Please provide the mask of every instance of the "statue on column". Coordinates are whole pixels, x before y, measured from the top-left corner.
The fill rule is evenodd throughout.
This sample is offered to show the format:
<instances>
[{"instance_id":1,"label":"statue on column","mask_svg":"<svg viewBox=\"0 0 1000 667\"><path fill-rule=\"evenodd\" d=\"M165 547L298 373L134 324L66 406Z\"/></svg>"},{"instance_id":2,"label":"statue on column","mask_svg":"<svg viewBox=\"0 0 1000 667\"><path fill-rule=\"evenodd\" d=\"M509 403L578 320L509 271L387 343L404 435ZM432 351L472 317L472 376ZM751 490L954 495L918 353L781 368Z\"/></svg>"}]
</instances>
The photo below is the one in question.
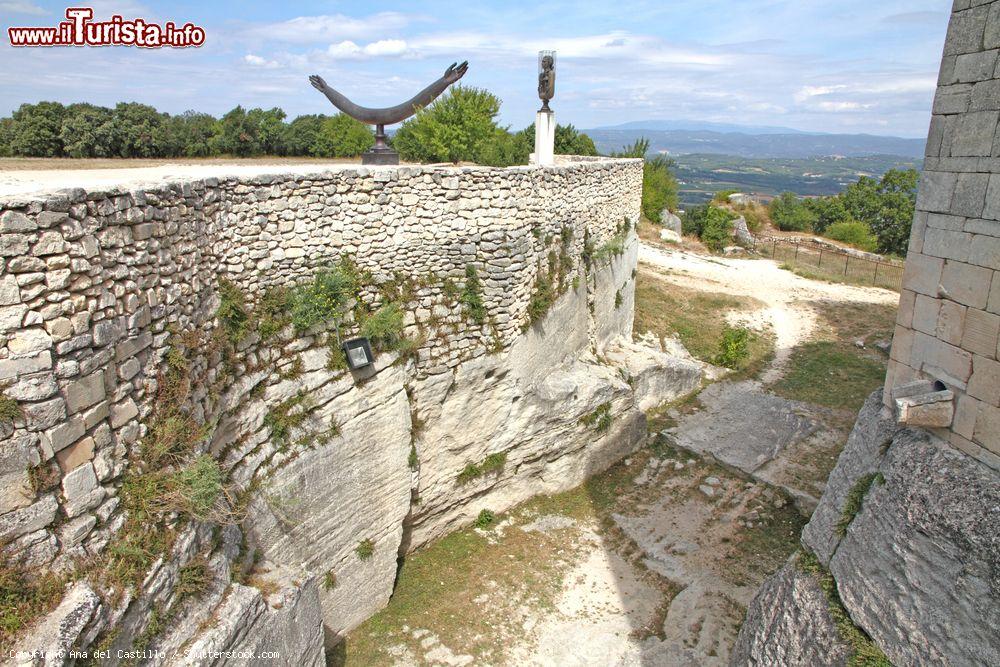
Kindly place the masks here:
<instances>
[{"instance_id":1,"label":"statue on column","mask_svg":"<svg viewBox=\"0 0 1000 667\"><path fill-rule=\"evenodd\" d=\"M555 53L551 51L541 51L539 57L538 94L543 103L540 111L550 112L549 101L554 97L555 75Z\"/></svg>"}]
</instances>

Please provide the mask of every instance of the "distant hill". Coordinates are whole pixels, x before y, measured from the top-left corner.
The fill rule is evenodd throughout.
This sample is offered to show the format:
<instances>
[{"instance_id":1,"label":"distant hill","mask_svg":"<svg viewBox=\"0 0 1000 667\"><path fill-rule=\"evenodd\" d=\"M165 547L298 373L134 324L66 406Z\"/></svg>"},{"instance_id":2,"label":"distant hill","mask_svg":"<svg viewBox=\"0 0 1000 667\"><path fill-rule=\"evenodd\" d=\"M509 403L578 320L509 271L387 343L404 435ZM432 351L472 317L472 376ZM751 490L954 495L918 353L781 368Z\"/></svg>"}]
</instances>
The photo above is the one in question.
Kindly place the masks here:
<instances>
[{"instance_id":1,"label":"distant hill","mask_svg":"<svg viewBox=\"0 0 1000 667\"><path fill-rule=\"evenodd\" d=\"M824 134L826 133L807 132L780 126L760 126L692 120L643 120L628 122L612 126L603 126L595 129L604 130L642 130L675 131L679 130L690 131L709 131L727 133L762 134Z\"/></svg>"},{"instance_id":2,"label":"distant hill","mask_svg":"<svg viewBox=\"0 0 1000 667\"><path fill-rule=\"evenodd\" d=\"M679 129L619 128L600 128L584 130L594 141L599 152L611 153L644 137L650 140L650 153L666 152L672 155L685 154L721 154L752 158L807 158L821 156L859 157L873 155L895 155L916 159L923 158L926 140L862 134L817 134L792 131L781 133L769 131L785 128L766 128L762 131L745 128L740 132L721 131L702 129ZM659 123L681 123L685 121L638 121L627 125Z\"/></svg>"}]
</instances>

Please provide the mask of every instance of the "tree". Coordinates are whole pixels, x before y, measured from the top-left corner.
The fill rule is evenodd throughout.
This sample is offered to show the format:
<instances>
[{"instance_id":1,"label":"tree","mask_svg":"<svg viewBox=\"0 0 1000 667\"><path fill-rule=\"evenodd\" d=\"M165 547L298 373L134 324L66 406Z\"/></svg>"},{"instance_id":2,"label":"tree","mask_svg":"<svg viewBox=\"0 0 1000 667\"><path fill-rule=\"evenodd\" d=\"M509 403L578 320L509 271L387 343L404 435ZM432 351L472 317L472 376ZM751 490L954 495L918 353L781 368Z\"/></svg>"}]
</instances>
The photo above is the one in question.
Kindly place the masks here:
<instances>
[{"instance_id":1,"label":"tree","mask_svg":"<svg viewBox=\"0 0 1000 667\"><path fill-rule=\"evenodd\" d=\"M732 222L737 216L729 210L713 206L710 202L702 205L693 207L687 210L682 218L682 230L684 234L698 236L711 249L715 251L721 251L731 237L733 227Z\"/></svg>"},{"instance_id":2,"label":"tree","mask_svg":"<svg viewBox=\"0 0 1000 667\"><path fill-rule=\"evenodd\" d=\"M815 219L813 212L793 193L785 192L771 202L769 209L770 218L782 231L807 231L811 229Z\"/></svg>"},{"instance_id":3,"label":"tree","mask_svg":"<svg viewBox=\"0 0 1000 667\"><path fill-rule=\"evenodd\" d=\"M113 144L113 113L110 109L89 104L82 103L69 105L66 109L60 132L60 137L64 154L70 157L79 158L110 157Z\"/></svg>"},{"instance_id":4,"label":"tree","mask_svg":"<svg viewBox=\"0 0 1000 667\"><path fill-rule=\"evenodd\" d=\"M256 135L256 131L242 106L237 106L220 119L218 130L213 137L212 142L213 152L244 157L260 153L260 146Z\"/></svg>"},{"instance_id":5,"label":"tree","mask_svg":"<svg viewBox=\"0 0 1000 667\"><path fill-rule=\"evenodd\" d=\"M154 142L157 147L159 155L166 157L204 157L212 154L212 139L216 131L218 121L210 115L189 110L180 115L167 117L154 133Z\"/></svg>"},{"instance_id":6,"label":"tree","mask_svg":"<svg viewBox=\"0 0 1000 667\"><path fill-rule=\"evenodd\" d=\"M612 155L616 157L631 158L644 158L643 176L642 213L647 219L661 224L663 209L673 211L677 209L679 202L677 182L672 170L676 164L672 159L660 154L650 158L646 157L650 143L649 139L639 138L633 144Z\"/></svg>"},{"instance_id":7,"label":"tree","mask_svg":"<svg viewBox=\"0 0 1000 667\"><path fill-rule=\"evenodd\" d=\"M404 160L428 162L445 162L476 161L489 143L496 140L497 124L495 120L501 104L500 99L486 90L456 85L428 107L419 111L414 117L404 122L392 139L392 144Z\"/></svg>"},{"instance_id":8,"label":"tree","mask_svg":"<svg viewBox=\"0 0 1000 667\"><path fill-rule=\"evenodd\" d=\"M331 117L324 118L319 125L319 129L313 144L309 149L308 154L327 157L350 157L357 156L370 148L374 143L374 137L371 127L343 113L339 113Z\"/></svg>"},{"instance_id":9,"label":"tree","mask_svg":"<svg viewBox=\"0 0 1000 667\"><path fill-rule=\"evenodd\" d=\"M247 122L255 137L255 149L253 154L279 155L283 153L282 137L283 135L285 112L277 107L267 110L256 108L250 109L246 114Z\"/></svg>"},{"instance_id":10,"label":"tree","mask_svg":"<svg viewBox=\"0 0 1000 667\"><path fill-rule=\"evenodd\" d=\"M533 141L530 141L524 132L511 133L502 128L497 128L491 141L486 142L480 147L477 162L483 165L501 167L519 164L527 164L530 154L533 150Z\"/></svg>"},{"instance_id":11,"label":"tree","mask_svg":"<svg viewBox=\"0 0 1000 667\"><path fill-rule=\"evenodd\" d=\"M66 108L59 102L43 102L35 104L23 104L12 115L12 123L10 143L10 150L13 155L40 157L57 157L62 155L61 127Z\"/></svg>"},{"instance_id":12,"label":"tree","mask_svg":"<svg viewBox=\"0 0 1000 667\"><path fill-rule=\"evenodd\" d=\"M286 155L315 155L316 143L323 126L323 122L327 117L323 115L312 114L299 116L285 126L283 133L283 142Z\"/></svg>"},{"instance_id":13,"label":"tree","mask_svg":"<svg viewBox=\"0 0 1000 667\"><path fill-rule=\"evenodd\" d=\"M109 153L127 158L140 157L154 157L159 154L154 140L154 136L167 115L160 114L154 107L134 102L129 103L118 103L113 111L110 136L111 145Z\"/></svg>"},{"instance_id":14,"label":"tree","mask_svg":"<svg viewBox=\"0 0 1000 667\"><path fill-rule=\"evenodd\" d=\"M878 252L905 255L914 214L918 176L915 170L890 169L879 181L868 177L862 177L855 183L850 185L840 196L851 218L866 223L878 240Z\"/></svg>"},{"instance_id":15,"label":"tree","mask_svg":"<svg viewBox=\"0 0 1000 667\"><path fill-rule=\"evenodd\" d=\"M0 118L0 157L8 157L12 155L11 143L13 134L13 120L10 118Z\"/></svg>"},{"instance_id":16,"label":"tree","mask_svg":"<svg viewBox=\"0 0 1000 667\"><path fill-rule=\"evenodd\" d=\"M806 200L805 205L813 215L812 230L822 235L832 225L851 221L851 216L840 195L831 197L822 197Z\"/></svg>"}]
</instances>

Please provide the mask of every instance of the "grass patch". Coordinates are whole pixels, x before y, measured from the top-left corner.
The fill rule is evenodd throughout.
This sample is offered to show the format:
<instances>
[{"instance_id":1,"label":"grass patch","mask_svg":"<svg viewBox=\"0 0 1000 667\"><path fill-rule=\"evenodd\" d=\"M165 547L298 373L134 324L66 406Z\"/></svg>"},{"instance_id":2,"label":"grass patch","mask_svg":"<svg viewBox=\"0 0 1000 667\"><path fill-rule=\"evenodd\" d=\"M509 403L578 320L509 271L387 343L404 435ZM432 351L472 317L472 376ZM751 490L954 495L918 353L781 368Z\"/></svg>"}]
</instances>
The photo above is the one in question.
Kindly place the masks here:
<instances>
[{"instance_id":1,"label":"grass patch","mask_svg":"<svg viewBox=\"0 0 1000 667\"><path fill-rule=\"evenodd\" d=\"M301 332L322 323L340 319L349 303L356 298L360 285L360 278L352 262L345 257L338 265L316 271L311 281L298 286L292 290L289 296L290 311L290 320L297 330Z\"/></svg>"},{"instance_id":2,"label":"grass patch","mask_svg":"<svg viewBox=\"0 0 1000 667\"><path fill-rule=\"evenodd\" d=\"M365 561L371 559L374 554L374 542L370 539L367 538L359 542L359 543L355 550L356 555L360 560Z\"/></svg>"},{"instance_id":3,"label":"grass patch","mask_svg":"<svg viewBox=\"0 0 1000 667\"><path fill-rule=\"evenodd\" d=\"M404 327L404 314L401 306L393 301L382 305L379 309L365 318L361 326L359 335L370 339L374 347L379 351L395 350L404 339L402 335Z\"/></svg>"},{"instance_id":4,"label":"grass patch","mask_svg":"<svg viewBox=\"0 0 1000 667\"><path fill-rule=\"evenodd\" d=\"M250 331L250 316L247 309L245 296L237 285L225 278L220 278L218 285L220 301L216 314L226 338L234 345L242 341Z\"/></svg>"},{"instance_id":5,"label":"grass patch","mask_svg":"<svg viewBox=\"0 0 1000 667\"><path fill-rule=\"evenodd\" d=\"M605 402L600 405L592 412L580 418L579 422L584 425L592 428L600 433L605 433L610 430L613 419L610 413L611 407L611 402Z\"/></svg>"},{"instance_id":6,"label":"grass patch","mask_svg":"<svg viewBox=\"0 0 1000 667\"><path fill-rule=\"evenodd\" d=\"M725 316L728 311L747 312L764 308L765 304L755 299L703 291L675 285L659 277L649 269L641 266L636 277L634 332L638 335L650 331L660 337L677 336L692 355L702 361L713 363L719 354L720 344L729 325ZM756 334L747 342L747 354L739 368L740 375L753 377L763 370L773 355L773 341L770 335Z\"/></svg>"},{"instance_id":7,"label":"grass patch","mask_svg":"<svg viewBox=\"0 0 1000 667\"><path fill-rule=\"evenodd\" d=\"M458 475L457 480L459 484L465 484L475 479L496 471L502 470L505 465L507 456L506 452L497 452L487 455L480 463L469 463Z\"/></svg>"},{"instance_id":8,"label":"grass patch","mask_svg":"<svg viewBox=\"0 0 1000 667\"><path fill-rule=\"evenodd\" d=\"M862 354L852 344L836 341L813 341L802 344L793 350L783 377L769 388L785 397L832 408L858 411L870 393L884 383L885 365L881 361Z\"/></svg>"},{"instance_id":9,"label":"grass patch","mask_svg":"<svg viewBox=\"0 0 1000 667\"><path fill-rule=\"evenodd\" d=\"M52 573L29 571L22 566L11 563L4 558L0 563L0 651L7 656L19 634L41 617L55 608L63 594L65 579Z\"/></svg>"},{"instance_id":10,"label":"grass patch","mask_svg":"<svg viewBox=\"0 0 1000 667\"><path fill-rule=\"evenodd\" d=\"M835 527L836 533L841 537L845 536L848 528L862 508L865 497L875 483L884 484L884 478L881 473L869 473L858 478L849 491L844 503L840 517Z\"/></svg>"},{"instance_id":11,"label":"grass patch","mask_svg":"<svg viewBox=\"0 0 1000 667\"><path fill-rule=\"evenodd\" d=\"M299 392L294 396L276 405L264 416L263 424L270 429L272 440L277 444L279 451L285 451L289 447L292 430L302 425L308 417L307 411L308 407L308 397L304 392Z\"/></svg>"},{"instance_id":12,"label":"grass patch","mask_svg":"<svg viewBox=\"0 0 1000 667\"><path fill-rule=\"evenodd\" d=\"M328 591L333 590L337 585L337 576L333 570L329 570L324 576L322 584L324 589Z\"/></svg>"},{"instance_id":13,"label":"grass patch","mask_svg":"<svg viewBox=\"0 0 1000 667\"><path fill-rule=\"evenodd\" d=\"M866 633L854 623L840 599L835 580L814 554L806 551L800 553L796 563L799 569L816 577L827 598L829 612L837 628L842 640L851 646L853 653L848 663L849 667L893 667L891 663L882 651Z\"/></svg>"}]
</instances>

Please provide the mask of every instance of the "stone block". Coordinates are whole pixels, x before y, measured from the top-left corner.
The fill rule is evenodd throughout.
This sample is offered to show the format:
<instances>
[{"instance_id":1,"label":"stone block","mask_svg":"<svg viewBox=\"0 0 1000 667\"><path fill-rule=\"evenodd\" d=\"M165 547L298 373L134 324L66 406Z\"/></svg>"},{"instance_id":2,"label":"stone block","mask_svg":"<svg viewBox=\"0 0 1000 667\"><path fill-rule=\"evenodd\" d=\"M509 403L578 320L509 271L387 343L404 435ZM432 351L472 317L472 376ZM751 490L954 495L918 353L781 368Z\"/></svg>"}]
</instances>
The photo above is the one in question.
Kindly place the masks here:
<instances>
[{"instance_id":1,"label":"stone block","mask_svg":"<svg viewBox=\"0 0 1000 667\"><path fill-rule=\"evenodd\" d=\"M917 295L915 301L913 312L913 319L912 328L927 334L932 335L936 335L939 311L940 313L941 300L923 295Z\"/></svg>"},{"instance_id":2,"label":"stone block","mask_svg":"<svg viewBox=\"0 0 1000 667\"><path fill-rule=\"evenodd\" d=\"M936 331L936 337L952 345L960 346L964 330L964 321L967 308L950 300L942 300L938 316Z\"/></svg>"},{"instance_id":3,"label":"stone block","mask_svg":"<svg viewBox=\"0 0 1000 667\"><path fill-rule=\"evenodd\" d=\"M67 522L60 528L59 533L60 542L63 549L71 549L81 543L84 539L96 525L97 518L92 514L87 513Z\"/></svg>"},{"instance_id":4,"label":"stone block","mask_svg":"<svg viewBox=\"0 0 1000 667\"><path fill-rule=\"evenodd\" d=\"M994 220L1000 220L1000 173L995 173L990 175L990 181L987 192L984 209L982 217Z\"/></svg>"},{"instance_id":5,"label":"stone block","mask_svg":"<svg viewBox=\"0 0 1000 667\"><path fill-rule=\"evenodd\" d=\"M990 9L986 23L983 44L985 48L991 49L1000 47L1000 4L995 2L990 5Z\"/></svg>"},{"instance_id":6,"label":"stone block","mask_svg":"<svg viewBox=\"0 0 1000 667\"><path fill-rule=\"evenodd\" d=\"M51 453L48 457L55 453L60 451L80 439L85 434L85 428L84 421L81 417L77 416L61 422L43 434L43 440L47 445Z\"/></svg>"},{"instance_id":7,"label":"stone block","mask_svg":"<svg viewBox=\"0 0 1000 667\"><path fill-rule=\"evenodd\" d=\"M21 302L20 290L17 282L15 276L11 275L0 276L0 306L8 306L18 304Z\"/></svg>"},{"instance_id":8,"label":"stone block","mask_svg":"<svg viewBox=\"0 0 1000 667\"><path fill-rule=\"evenodd\" d=\"M996 455L1000 455L1000 410L993 406L982 402L977 417L973 441L981 445Z\"/></svg>"},{"instance_id":9,"label":"stone block","mask_svg":"<svg viewBox=\"0 0 1000 667\"><path fill-rule=\"evenodd\" d=\"M954 13L950 20L945 43L944 55L956 55L977 52L982 49L983 42L989 10L988 6L979 6Z\"/></svg>"},{"instance_id":10,"label":"stone block","mask_svg":"<svg viewBox=\"0 0 1000 667\"><path fill-rule=\"evenodd\" d=\"M950 213L952 198L957 182L957 175L951 172L933 171L924 171L921 176L917 201L917 208L924 211Z\"/></svg>"},{"instance_id":11,"label":"stone block","mask_svg":"<svg viewBox=\"0 0 1000 667\"><path fill-rule=\"evenodd\" d=\"M956 232L932 228L928 228L925 233L922 253L931 256L962 261L968 260L972 235L965 232Z\"/></svg>"},{"instance_id":12,"label":"stone block","mask_svg":"<svg viewBox=\"0 0 1000 667\"><path fill-rule=\"evenodd\" d=\"M987 288L991 281L993 272L989 269L957 261L947 260L944 265L941 276L941 285L949 298L962 304L973 308L984 309L989 296Z\"/></svg>"},{"instance_id":13,"label":"stone block","mask_svg":"<svg viewBox=\"0 0 1000 667\"><path fill-rule=\"evenodd\" d=\"M917 332L914 340L913 361L919 360L921 364L920 370L929 376L942 381L949 386L956 386L964 389L970 377L972 365L972 355L966 351L946 343L936 338Z\"/></svg>"},{"instance_id":14,"label":"stone block","mask_svg":"<svg viewBox=\"0 0 1000 667\"><path fill-rule=\"evenodd\" d=\"M57 460L61 469L64 473L68 472L93 459L95 450L95 443L93 437L85 437L74 444L64 449L56 454Z\"/></svg>"},{"instance_id":15,"label":"stone block","mask_svg":"<svg viewBox=\"0 0 1000 667\"><path fill-rule=\"evenodd\" d=\"M66 417L65 402L60 396L46 401L22 404L22 409L25 419L26 426L29 431L43 431L56 425Z\"/></svg>"},{"instance_id":16,"label":"stone block","mask_svg":"<svg viewBox=\"0 0 1000 667\"><path fill-rule=\"evenodd\" d=\"M988 268L995 269L1000 268L1000 237L993 236L975 235L972 240L968 259L969 263Z\"/></svg>"},{"instance_id":17,"label":"stone block","mask_svg":"<svg viewBox=\"0 0 1000 667\"><path fill-rule=\"evenodd\" d=\"M34 245L32 249L32 254L37 257L58 254L65 252L65 241L61 233L54 231L47 231L39 235L39 239Z\"/></svg>"},{"instance_id":18,"label":"stone block","mask_svg":"<svg viewBox=\"0 0 1000 667\"><path fill-rule=\"evenodd\" d=\"M1000 79L994 79L989 81L983 81L974 85L973 88L970 101L970 111L982 111L1000 108Z\"/></svg>"},{"instance_id":19,"label":"stone block","mask_svg":"<svg viewBox=\"0 0 1000 667\"><path fill-rule=\"evenodd\" d=\"M897 423L928 428L946 428L951 425L954 414L954 393L949 390L943 390L896 399L895 402Z\"/></svg>"},{"instance_id":20,"label":"stone block","mask_svg":"<svg viewBox=\"0 0 1000 667\"><path fill-rule=\"evenodd\" d=\"M67 383L63 389L66 400L68 413L72 415L99 402L104 399L106 394L103 373L102 371L97 371L78 380Z\"/></svg>"},{"instance_id":21,"label":"stone block","mask_svg":"<svg viewBox=\"0 0 1000 667\"><path fill-rule=\"evenodd\" d=\"M27 216L17 211L9 210L0 215L0 232L29 232L37 229L36 223Z\"/></svg>"},{"instance_id":22,"label":"stone block","mask_svg":"<svg viewBox=\"0 0 1000 667\"><path fill-rule=\"evenodd\" d=\"M956 186L953 196L951 211L954 215L977 218L982 215L990 175L983 173L963 173L958 175Z\"/></svg>"},{"instance_id":23,"label":"stone block","mask_svg":"<svg viewBox=\"0 0 1000 667\"><path fill-rule=\"evenodd\" d=\"M0 360L0 381L8 380L19 376L20 375L51 369L52 365L51 353L48 350L28 357Z\"/></svg>"},{"instance_id":24,"label":"stone block","mask_svg":"<svg viewBox=\"0 0 1000 667\"><path fill-rule=\"evenodd\" d=\"M17 356L24 356L39 352L51 348L53 343L49 334L42 328L30 328L20 330L13 334L8 341L8 348L11 354Z\"/></svg>"},{"instance_id":25,"label":"stone block","mask_svg":"<svg viewBox=\"0 0 1000 667\"><path fill-rule=\"evenodd\" d=\"M1000 314L1000 269L994 272L991 284L987 308L987 311L994 314ZM0 378L2 378L2 373L0 373ZM0 368L2 368L2 364L0 364Z\"/></svg>"},{"instance_id":26,"label":"stone block","mask_svg":"<svg viewBox=\"0 0 1000 667\"><path fill-rule=\"evenodd\" d=\"M949 114L957 114L966 113L970 107L973 89L972 84L955 84L938 88L933 101L932 110L934 115ZM950 118L943 129L943 135L947 136L953 128ZM944 148L947 142L943 139L942 144L941 156L950 154Z\"/></svg>"},{"instance_id":27,"label":"stone block","mask_svg":"<svg viewBox=\"0 0 1000 667\"><path fill-rule=\"evenodd\" d=\"M896 326L892 341L892 346L890 350L890 359L907 364L910 362L914 338L914 334L913 330L900 326Z\"/></svg>"},{"instance_id":28,"label":"stone block","mask_svg":"<svg viewBox=\"0 0 1000 667\"><path fill-rule=\"evenodd\" d=\"M6 543L20 536L43 529L54 521L58 507L58 503L53 495L49 494L30 506L10 512L0 516L0 542Z\"/></svg>"},{"instance_id":29,"label":"stone block","mask_svg":"<svg viewBox=\"0 0 1000 667\"><path fill-rule=\"evenodd\" d=\"M120 428L138 415L138 408L132 398L128 398L111 406L110 415L110 424L112 429Z\"/></svg>"},{"instance_id":30,"label":"stone block","mask_svg":"<svg viewBox=\"0 0 1000 667\"><path fill-rule=\"evenodd\" d=\"M1000 111L989 111L969 112L959 116L956 121L956 128L951 137L950 150L950 155L954 157L975 156L991 156L993 149L994 139L1000 117Z\"/></svg>"},{"instance_id":31,"label":"stone block","mask_svg":"<svg viewBox=\"0 0 1000 667\"><path fill-rule=\"evenodd\" d=\"M951 427L954 432L969 440L973 438L975 424L979 409L980 402L974 398L963 393L957 397L954 417Z\"/></svg>"},{"instance_id":32,"label":"stone block","mask_svg":"<svg viewBox=\"0 0 1000 667\"><path fill-rule=\"evenodd\" d=\"M1000 362L983 356L973 355L973 370L968 385L967 391L969 395L995 407L1000 406Z\"/></svg>"},{"instance_id":33,"label":"stone block","mask_svg":"<svg viewBox=\"0 0 1000 667\"><path fill-rule=\"evenodd\" d=\"M0 234L0 257L17 257L28 253L30 237L25 234L7 233L5 234Z\"/></svg>"},{"instance_id":34,"label":"stone block","mask_svg":"<svg viewBox=\"0 0 1000 667\"><path fill-rule=\"evenodd\" d=\"M897 323L904 327L912 328L912 323L916 298L916 294L910 290L902 289L897 315Z\"/></svg>"},{"instance_id":35,"label":"stone block","mask_svg":"<svg viewBox=\"0 0 1000 667\"><path fill-rule=\"evenodd\" d=\"M997 65L997 50L988 50L958 55L955 62L954 77L959 82L981 82L992 78Z\"/></svg>"},{"instance_id":36,"label":"stone block","mask_svg":"<svg viewBox=\"0 0 1000 667\"><path fill-rule=\"evenodd\" d=\"M918 253L910 253L905 261L902 283L904 287L920 294L934 297L938 296L938 289L942 276L944 264L944 259L933 257Z\"/></svg>"},{"instance_id":37,"label":"stone block","mask_svg":"<svg viewBox=\"0 0 1000 667\"><path fill-rule=\"evenodd\" d=\"M1000 337L1000 316L983 310L975 309L969 309L965 317L963 337L961 343L962 348L979 355L989 358L997 358L998 337Z\"/></svg>"}]
</instances>

